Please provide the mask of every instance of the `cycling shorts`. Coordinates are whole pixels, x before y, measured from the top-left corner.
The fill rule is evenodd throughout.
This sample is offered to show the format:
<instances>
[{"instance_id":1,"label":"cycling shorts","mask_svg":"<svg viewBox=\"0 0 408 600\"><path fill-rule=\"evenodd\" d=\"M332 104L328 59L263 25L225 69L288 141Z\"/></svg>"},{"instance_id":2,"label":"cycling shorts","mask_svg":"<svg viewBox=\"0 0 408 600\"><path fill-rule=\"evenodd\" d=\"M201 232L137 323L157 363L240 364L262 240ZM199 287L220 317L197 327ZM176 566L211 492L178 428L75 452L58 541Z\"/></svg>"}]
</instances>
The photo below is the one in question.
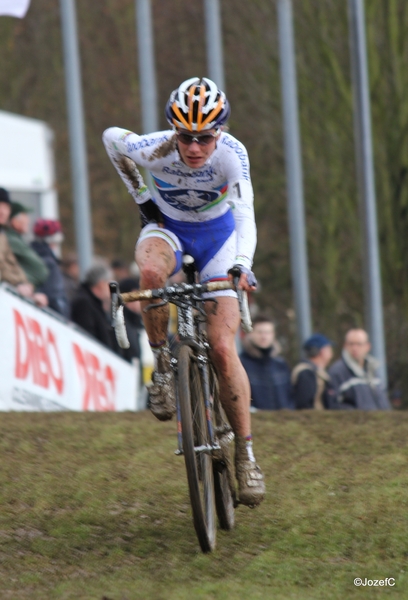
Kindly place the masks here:
<instances>
[{"instance_id":1,"label":"cycling shorts","mask_svg":"<svg viewBox=\"0 0 408 600\"><path fill-rule=\"evenodd\" d=\"M194 258L199 275L199 282L228 280L227 271L233 266L236 255L236 239L235 222L232 214L229 210L227 213L213 220L200 222L186 222L176 221L163 215L165 228L161 228L154 224L149 224L142 229L137 245L143 240L153 237L157 237L167 242L173 250L176 261L176 266L172 275L180 270L182 266L182 254L189 254ZM232 290L223 290L211 294L211 296L223 296L236 297L236 293Z\"/></svg>"}]
</instances>

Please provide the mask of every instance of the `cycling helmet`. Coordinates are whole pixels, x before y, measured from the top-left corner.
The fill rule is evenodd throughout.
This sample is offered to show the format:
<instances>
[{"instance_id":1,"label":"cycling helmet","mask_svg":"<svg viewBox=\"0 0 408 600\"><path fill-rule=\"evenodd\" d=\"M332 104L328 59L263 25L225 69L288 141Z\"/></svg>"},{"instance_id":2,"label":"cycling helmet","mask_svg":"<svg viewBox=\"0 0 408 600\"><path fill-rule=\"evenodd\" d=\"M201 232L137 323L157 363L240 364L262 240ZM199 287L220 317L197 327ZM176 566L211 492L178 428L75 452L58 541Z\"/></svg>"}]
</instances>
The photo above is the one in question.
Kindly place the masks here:
<instances>
[{"instance_id":1,"label":"cycling helmet","mask_svg":"<svg viewBox=\"0 0 408 600\"><path fill-rule=\"evenodd\" d=\"M198 132L219 127L225 123L228 119L230 114L230 106L225 95L212 80L205 78L200 79L195 77L185 81L175 90L171 94L165 109L167 120L173 127L186 129L190 131Z\"/></svg>"}]
</instances>

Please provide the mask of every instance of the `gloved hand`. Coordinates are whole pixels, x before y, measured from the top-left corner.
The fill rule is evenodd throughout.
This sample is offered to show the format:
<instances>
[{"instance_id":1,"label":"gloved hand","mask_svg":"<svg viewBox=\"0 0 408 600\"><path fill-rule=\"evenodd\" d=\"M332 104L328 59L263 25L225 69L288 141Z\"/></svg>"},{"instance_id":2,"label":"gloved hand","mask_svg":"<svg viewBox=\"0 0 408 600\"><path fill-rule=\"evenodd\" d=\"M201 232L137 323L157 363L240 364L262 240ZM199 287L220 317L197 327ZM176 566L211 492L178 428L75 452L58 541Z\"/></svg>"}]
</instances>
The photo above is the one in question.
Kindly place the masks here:
<instances>
[{"instance_id":1,"label":"gloved hand","mask_svg":"<svg viewBox=\"0 0 408 600\"><path fill-rule=\"evenodd\" d=\"M153 201L154 200L150 199L142 204L138 204L139 209L141 218L142 227L143 227L150 223L156 223L159 225L163 225L164 222L162 213L158 207Z\"/></svg>"},{"instance_id":2,"label":"gloved hand","mask_svg":"<svg viewBox=\"0 0 408 600\"><path fill-rule=\"evenodd\" d=\"M247 277L247 281L248 285L252 287L256 287L257 285L257 280L253 272L248 268L242 265L238 264L235 264L230 270L229 268L228 274L230 274L234 277L238 277L242 274L245 274Z\"/></svg>"}]
</instances>

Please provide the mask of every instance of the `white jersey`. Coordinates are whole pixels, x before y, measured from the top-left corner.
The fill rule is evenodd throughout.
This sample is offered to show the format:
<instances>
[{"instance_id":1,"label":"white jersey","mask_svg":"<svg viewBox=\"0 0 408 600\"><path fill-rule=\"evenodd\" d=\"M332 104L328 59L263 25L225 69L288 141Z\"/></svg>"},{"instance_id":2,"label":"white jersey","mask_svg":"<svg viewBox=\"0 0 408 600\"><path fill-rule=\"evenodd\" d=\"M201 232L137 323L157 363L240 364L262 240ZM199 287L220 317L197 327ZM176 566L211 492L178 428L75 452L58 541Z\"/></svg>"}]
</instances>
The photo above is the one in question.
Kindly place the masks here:
<instances>
[{"instance_id":1,"label":"white jersey","mask_svg":"<svg viewBox=\"0 0 408 600\"><path fill-rule=\"evenodd\" d=\"M154 201L164 215L178 222L197 223L217 219L232 209L237 235L237 250L236 263L251 268L256 244L256 229L253 206L253 193L248 156L244 145L231 135L223 132L217 142L216 148L204 165L199 168L188 167L181 159L177 149L175 132L170 130L140 136L124 129L110 128L103 133L103 140L111 160L137 203L141 204L151 197L134 165L129 167L129 159L150 172L155 190Z\"/></svg>"}]
</instances>

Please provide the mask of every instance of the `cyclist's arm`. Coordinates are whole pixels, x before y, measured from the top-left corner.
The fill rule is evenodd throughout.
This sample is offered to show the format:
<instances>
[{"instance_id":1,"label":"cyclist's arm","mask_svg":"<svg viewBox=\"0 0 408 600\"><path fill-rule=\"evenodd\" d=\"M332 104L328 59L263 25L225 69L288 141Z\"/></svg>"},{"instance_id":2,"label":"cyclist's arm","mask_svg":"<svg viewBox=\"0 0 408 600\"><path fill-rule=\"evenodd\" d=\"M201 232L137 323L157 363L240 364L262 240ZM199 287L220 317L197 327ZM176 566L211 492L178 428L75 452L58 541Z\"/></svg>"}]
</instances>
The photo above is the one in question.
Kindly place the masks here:
<instances>
[{"instance_id":1,"label":"cyclist's arm","mask_svg":"<svg viewBox=\"0 0 408 600\"><path fill-rule=\"evenodd\" d=\"M238 140L226 132L221 138L218 147L220 161L228 183L228 195L227 199L232 208L237 236L237 246L235 262L251 270L256 244L256 228L253 204L254 200L253 190L250 175L250 167L248 155L245 146Z\"/></svg>"},{"instance_id":2,"label":"cyclist's arm","mask_svg":"<svg viewBox=\"0 0 408 600\"><path fill-rule=\"evenodd\" d=\"M162 222L162 217L161 212L152 199L150 192L139 171L137 165L148 168L150 162L146 157L146 148L154 147L159 141L163 141L164 135L160 133L147 136L141 136L123 129L114 127L106 130L103 135L103 140L107 152L114 166L140 209L142 224L144 225L150 222Z\"/></svg>"},{"instance_id":3,"label":"cyclist's arm","mask_svg":"<svg viewBox=\"0 0 408 600\"><path fill-rule=\"evenodd\" d=\"M253 258L255 251L257 239L257 234L253 204L254 199L251 182L244 179L240 179L229 183L228 191L228 199L232 207L237 236L235 264L242 265L248 269L252 269Z\"/></svg>"}]
</instances>

